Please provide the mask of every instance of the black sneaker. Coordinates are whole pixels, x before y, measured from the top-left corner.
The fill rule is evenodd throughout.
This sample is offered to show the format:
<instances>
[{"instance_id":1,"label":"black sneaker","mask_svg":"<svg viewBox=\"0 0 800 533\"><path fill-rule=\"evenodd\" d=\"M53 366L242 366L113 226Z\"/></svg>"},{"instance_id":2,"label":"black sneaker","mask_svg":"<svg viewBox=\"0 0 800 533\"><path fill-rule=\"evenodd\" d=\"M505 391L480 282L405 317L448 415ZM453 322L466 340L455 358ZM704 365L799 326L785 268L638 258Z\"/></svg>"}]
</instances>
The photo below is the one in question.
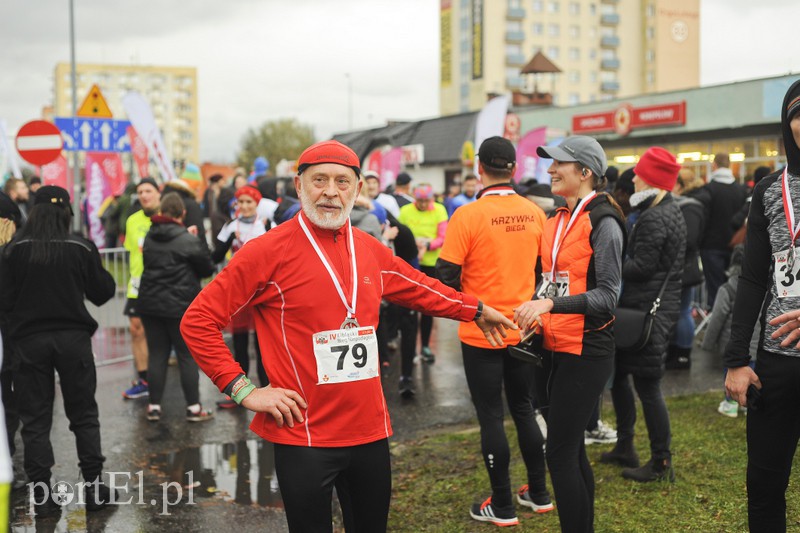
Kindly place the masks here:
<instances>
[{"instance_id":1,"label":"black sneaker","mask_svg":"<svg viewBox=\"0 0 800 533\"><path fill-rule=\"evenodd\" d=\"M147 413L147 420L152 422L156 422L160 421L161 417L161 408L157 406L148 406Z\"/></svg>"},{"instance_id":2,"label":"black sneaker","mask_svg":"<svg viewBox=\"0 0 800 533\"><path fill-rule=\"evenodd\" d=\"M638 468L627 468L622 470L622 476L627 479L643 483L657 481L667 481L674 484L675 478L675 474L669 459L657 460L656 462L652 459Z\"/></svg>"},{"instance_id":3,"label":"black sneaker","mask_svg":"<svg viewBox=\"0 0 800 533\"><path fill-rule=\"evenodd\" d=\"M546 513L553 510L554 506L548 493L538 494L534 496L530 494L528 485L526 484L519 489L517 496L517 500L519 504L528 507L537 513Z\"/></svg>"},{"instance_id":4,"label":"black sneaker","mask_svg":"<svg viewBox=\"0 0 800 533\"><path fill-rule=\"evenodd\" d=\"M426 363L431 364L435 363L435 355L428 346L422 348L421 353L421 357L422 361Z\"/></svg>"},{"instance_id":5,"label":"black sneaker","mask_svg":"<svg viewBox=\"0 0 800 533\"><path fill-rule=\"evenodd\" d=\"M198 412L194 412L188 408L186 410L186 420L189 422L201 422L211 420L213 417L213 411L205 409L201 406Z\"/></svg>"},{"instance_id":6,"label":"black sneaker","mask_svg":"<svg viewBox=\"0 0 800 533\"><path fill-rule=\"evenodd\" d=\"M477 521L489 522L499 526L514 526L520 524L512 506L506 509L496 508L491 504L491 496L481 504L473 504L470 510L470 516Z\"/></svg>"},{"instance_id":7,"label":"black sneaker","mask_svg":"<svg viewBox=\"0 0 800 533\"><path fill-rule=\"evenodd\" d=\"M37 519L43 519L60 517L62 513L62 507L54 501L49 483L41 482L37 483L32 483L33 491L33 501L34 513Z\"/></svg>"},{"instance_id":8,"label":"black sneaker","mask_svg":"<svg viewBox=\"0 0 800 533\"><path fill-rule=\"evenodd\" d=\"M86 484L84 491L84 499L87 512L91 512L98 511L110 504L114 504L117 496L116 490L112 490L107 486L98 478L94 481Z\"/></svg>"},{"instance_id":9,"label":"black sneaker","mask_svg":"<svg viewBox=\"0 0 800 533\"><path fill-rule=\"evenodd\" d=\"M400 378L399 390L401 397L406 398L406 399L411 398L415 395L415 391L412 378L404 376Z\"/></svg>"}]
</instances>

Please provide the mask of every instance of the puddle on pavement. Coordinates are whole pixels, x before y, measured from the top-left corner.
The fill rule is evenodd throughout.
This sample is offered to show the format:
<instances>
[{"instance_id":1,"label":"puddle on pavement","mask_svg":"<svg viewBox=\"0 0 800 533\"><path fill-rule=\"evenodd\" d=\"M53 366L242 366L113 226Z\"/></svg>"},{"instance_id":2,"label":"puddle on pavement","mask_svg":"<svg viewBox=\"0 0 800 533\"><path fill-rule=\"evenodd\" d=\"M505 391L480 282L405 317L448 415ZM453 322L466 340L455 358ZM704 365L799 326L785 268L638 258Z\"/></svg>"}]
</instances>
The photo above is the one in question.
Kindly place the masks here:
<instances>
[{"instance_id":1,"label":"puddle on pavement","mask_svg":"<svg viewBox=\"0 0 800 533\"><path fill-rule=\"evenodd\" d=\"M215 495L242 505L258 504L259 506L282 508L283 505L275 472L273 445L267 441L243 440L235 443L209 444L151 456L150 468L160 470L168 477L170 482L176 482L186 489L192 487L196 494L206 496Z\"/></svg>"}]
</instances>

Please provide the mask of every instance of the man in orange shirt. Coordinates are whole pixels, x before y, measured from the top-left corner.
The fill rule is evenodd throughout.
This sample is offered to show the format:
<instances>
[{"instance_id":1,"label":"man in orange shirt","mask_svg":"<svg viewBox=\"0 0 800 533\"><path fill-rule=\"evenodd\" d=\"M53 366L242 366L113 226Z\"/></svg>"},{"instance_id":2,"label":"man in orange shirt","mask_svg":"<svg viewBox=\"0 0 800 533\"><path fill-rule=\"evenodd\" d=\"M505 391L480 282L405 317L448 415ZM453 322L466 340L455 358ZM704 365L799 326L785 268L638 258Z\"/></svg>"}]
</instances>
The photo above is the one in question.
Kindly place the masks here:
<instances>
[{"instance_id":1,"label":"man in orange shirt","mask_svg":"<svg viewBox=\"0 0 800 533\"><path fill-rule=\"evenodd\" d=\"M482 143L479 150L479 173L484 186L477 200L456 210L449 223L442 251L436 265L437 275L445 284L478 296L507 317L512 317L514 308L533 296L536 283L536 265L545 216L540 208L514 191L511 182L515 168L515 149L509 141L501 137L491 137ZM519 436L520 449L528 471L527 485L518 490L517 502L539 513L551 511L553 507L545 486L544 439L535 418L533 403L533 365L512 358L505 347L498 349L490 345L477 327L471 324L461 324L459 331L466 377L481 429L481 449L492 487L492 495L482 504L473 504L470 514L474 519L504 526L518 524L512 497L509 469L510 451L503 424L504 410L502 403L503 387ZM509 333L508 345L519 343L519 331Z\"/></svg>"}]
</instances>

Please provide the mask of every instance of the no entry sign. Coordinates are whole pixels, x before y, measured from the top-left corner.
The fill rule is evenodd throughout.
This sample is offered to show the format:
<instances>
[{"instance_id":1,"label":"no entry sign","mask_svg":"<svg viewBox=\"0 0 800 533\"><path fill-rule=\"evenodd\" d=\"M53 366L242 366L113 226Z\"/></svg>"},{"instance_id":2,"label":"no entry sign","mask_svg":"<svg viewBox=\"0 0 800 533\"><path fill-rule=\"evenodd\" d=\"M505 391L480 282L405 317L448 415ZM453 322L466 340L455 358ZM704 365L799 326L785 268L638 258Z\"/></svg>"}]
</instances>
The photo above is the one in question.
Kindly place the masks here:
<instances>
[{"instance_id":1,"label":"no entry sign","mask_svg":"<svg viewBox=\"0 0 800 533\"><path fill-rule=\"evenodd\" d=\"M61 132L53 123L41 120L36 120L27 123L20 128L16 138L16 148L21 157L32 164L40 166L47 164L53 161L60 155L63 144Z\"/></svg>"}]
</instances>

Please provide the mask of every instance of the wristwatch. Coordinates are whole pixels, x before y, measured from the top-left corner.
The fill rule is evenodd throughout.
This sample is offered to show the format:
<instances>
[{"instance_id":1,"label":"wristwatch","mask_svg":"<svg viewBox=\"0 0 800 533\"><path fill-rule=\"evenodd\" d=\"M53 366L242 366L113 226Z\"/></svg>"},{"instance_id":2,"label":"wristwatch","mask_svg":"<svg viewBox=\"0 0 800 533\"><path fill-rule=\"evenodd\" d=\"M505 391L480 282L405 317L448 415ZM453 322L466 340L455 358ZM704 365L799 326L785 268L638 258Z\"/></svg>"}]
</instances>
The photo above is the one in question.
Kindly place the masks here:
<instances>
[{"instance_id":1,"label":"wristwatch","mask_svg":"<svg viewBox=\"0 0 800 533\"><path fill-rule=\"evenodd\" d=\"M483 311L483 306L484 308L482 301L478 301L477 310L477 311L472 321L476 321L482 317Z\"/></svg>"}]
</instances>

